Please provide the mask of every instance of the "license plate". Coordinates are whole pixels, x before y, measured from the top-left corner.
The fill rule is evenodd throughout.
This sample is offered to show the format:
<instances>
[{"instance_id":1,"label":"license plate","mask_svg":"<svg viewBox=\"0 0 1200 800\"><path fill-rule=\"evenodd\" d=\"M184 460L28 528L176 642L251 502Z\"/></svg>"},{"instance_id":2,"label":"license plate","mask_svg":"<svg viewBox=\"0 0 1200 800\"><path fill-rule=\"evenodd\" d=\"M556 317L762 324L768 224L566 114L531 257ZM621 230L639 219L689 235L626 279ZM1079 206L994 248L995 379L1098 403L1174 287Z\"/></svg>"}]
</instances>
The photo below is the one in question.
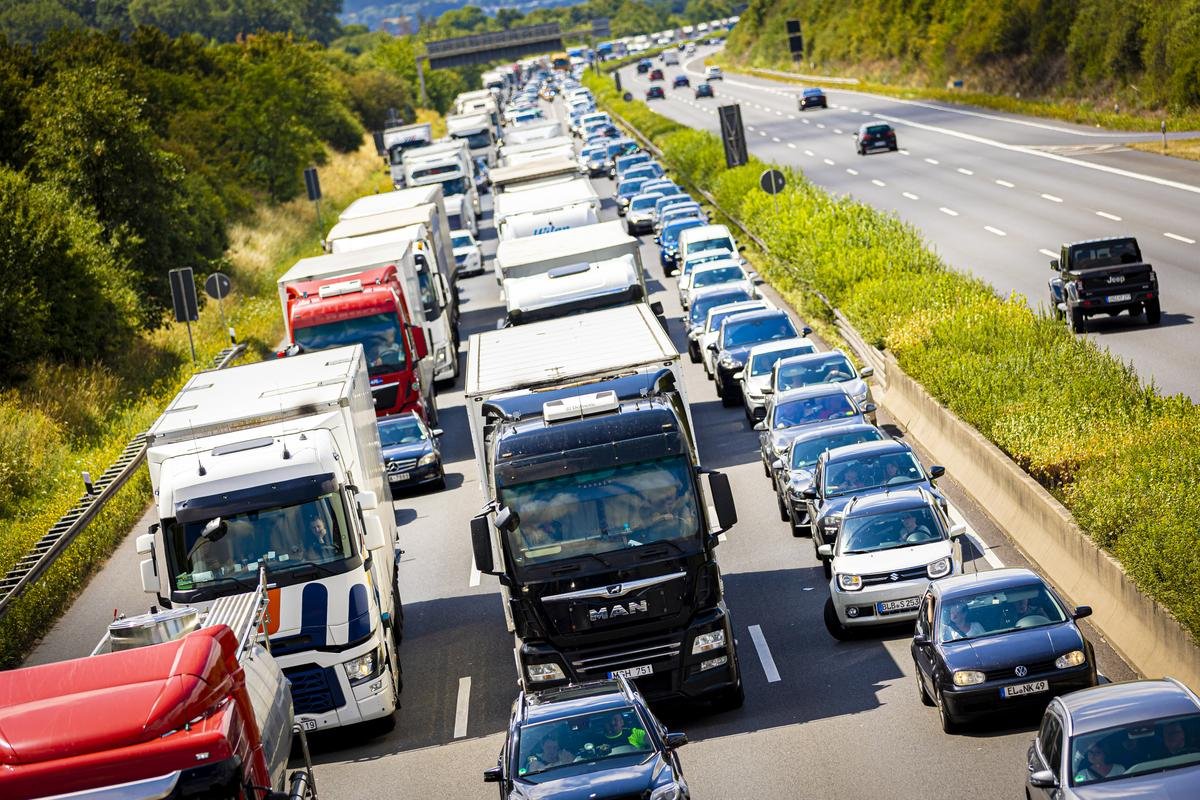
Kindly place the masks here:
<instances>
[{"instance_id":1,"label":"license plate","mask_svg":"<svg viewBox=\"0 0 1200 800\"><path fill-rule=\"evenodd\" d=\"M896 600L886 601L881 601L876 604L877 613L882 614L893 613L900 611L914 610L919 607L920 601L920 597L913 597Z\"/></svg>"},{"instance_id":2,"label":"license plate","mask_svg":"<svg viewBox=\"0 0 1200 800\"><path fill-rule=\"evenodd\" d=\"M1111 303L1126 302L1130 301L1132 298L1132 294L1120 294L1118 295L1111 295L1107 297L1107 302Z\"/></svg>"},{"instance_id":3,"label":"license plate","mask_svg":"<svg viewBox=\"0 0 1200 800\"><path fill-rule=\"evenodd\" d=\"M299 722L303 730L308 731L313 731L317 730L317 723L315 720L305 719L300 719Z\"/></svg>"},{"instance_id":4,"label":"license plate","mask_svg":"<svg viewBox=\"0 0 1200 800\"><path fill-rule=\"evenodd\" d=\"M406 473L390 474L388 479L392 482L400 482L409 480L411 476L411 473L405 472Z\"/></svg>"},{"instance_id":5,"label":"license plate","mask_svg":"<svg viewBox=\"0 0 1200 800\"><path fill-rule=\"evenodd\" d=\"M610 679L618 676L628 678L634 678L653 674L653 665L642 665L614 671L607 674Z\"/></svg>"},{"instance_id":6,"label":"license plate","mask_svg":"<svg viewBox=\"0 0 1200 800\"><path fill-rule=\"evenodd\" d=\"M1049 685L1048 680L1041 680L1028 683L1004 687L1001 690L1002 697L1009 698L1039 693L1048 691Z\"/></svg>"}]
</instances>

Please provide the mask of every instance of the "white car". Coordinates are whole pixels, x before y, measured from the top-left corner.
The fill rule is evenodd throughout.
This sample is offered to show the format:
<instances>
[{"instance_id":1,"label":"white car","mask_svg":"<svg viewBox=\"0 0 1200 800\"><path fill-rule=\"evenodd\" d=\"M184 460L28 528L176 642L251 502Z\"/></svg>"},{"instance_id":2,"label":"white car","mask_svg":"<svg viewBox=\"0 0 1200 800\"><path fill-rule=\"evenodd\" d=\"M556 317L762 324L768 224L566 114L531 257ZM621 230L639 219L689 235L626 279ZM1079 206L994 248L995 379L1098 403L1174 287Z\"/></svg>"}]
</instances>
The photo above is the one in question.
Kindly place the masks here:
<instances>
[{"instance_id":1,"label":"white car","mask_svg":"<svg viewBox=\"0 0 1200 800\"><path fill-rule=\"evenodd\" d=\"M724 259L701 264L695 267L684 281L680 283L679 293L681 305L686 309L688 307L690 292L695 289L722 284L743 283L752 294L757 296L755 285L755 273L745 268L738 260Z\"/></svg>"},{"instance_id":2,"label":"white car","mask_svg":"<svg viewBox=\"0 0 1200 800\"><path fill-rule=\"evenodd\" d=\"M782 359L776 362L765 388L768 395L774 393L816 384L841 383L860 407L873 400L869 384L865 380L873 375L873 367L864 367L861 371L857 370L846 354L841 349L808 355L799 355ZM875 415L869 415L871 423L875 423Z\"/></svg>"},{"instance_id":3,"label":"white car","mask_svg":"<svg viewBox=\"0 0 1200 800\"><path fill-rule=\"evenodd\" d=\"M462 276L480 274L484 271L482 251L481 247L472 234L466 230L452 230L451 235L452 250L457 266L457 275Z\"/></svg>"},{"instance_id":4,"label":"white car","mask_svg":"<svg viewBox=\"0 0 1200 800\"><path fill-rule=\"evenodd\" d=\"M723 80L723 75L721 69L716 66L707 66L705 72L705 81L719 80Z\"/></svg>"},{"instance_id":5,"label":"white car","mask_svg":"<svg viewBox=\"0 0 1200 800\"><path fill-rule=\"evenodd\" d=\"M752 425L766 418L768 394L765 390L772 378L776 363L786 358L817 353L816 345L806 336L812 329L804 328L805 338L787 339L768 342L754 346L747 354L745 367L739 374L739 380L746 416Z\"/></svg>"},{"instance_id":6,"label":"white car","mask_svg":"<svg viewBox=\"0 0 1200 800\"><path fill-rule=\"evenodd\" d=\"M715 372L715 365L716 353L709 349L709 345L716 341L720 331L721 322L731 315L750 311L771 309L775 307L768 300L756 300L725 304L711 308L708 313L698 339L698 347L705 370L710 380Z\"/></svg>"},{"instance_id":7,"label":"white car","mask_svg":"<svg viewBox=\"0 0 1200 800\"><path fill-rule=\"evenodd\" d=\"M818 553L831 560L832 578L829 585L830 596L825 605L824 619L828 632L839 640L850 638L854 629L910 621L916 617L920 602L931 581L962 573L952 541L965 533L965 526L951 524L934 495L924 488L903 489L856 498L847 505L835 543L819 545Z\"/></svg>"}]
</instances>

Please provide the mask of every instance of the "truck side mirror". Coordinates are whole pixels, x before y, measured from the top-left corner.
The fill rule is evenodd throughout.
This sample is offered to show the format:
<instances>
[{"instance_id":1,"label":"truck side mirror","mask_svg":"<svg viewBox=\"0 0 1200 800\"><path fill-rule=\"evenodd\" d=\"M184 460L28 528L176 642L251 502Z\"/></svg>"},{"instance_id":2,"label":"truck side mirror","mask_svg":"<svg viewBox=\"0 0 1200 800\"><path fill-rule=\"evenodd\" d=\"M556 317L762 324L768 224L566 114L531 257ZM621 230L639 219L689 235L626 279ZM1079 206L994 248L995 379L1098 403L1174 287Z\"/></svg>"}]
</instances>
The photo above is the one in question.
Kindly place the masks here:
<instances>
[{"instance_id":1,"label":"truck side mirror","mask_svg":"<svg viewBox=\"0 0 1200 800\"><path fill-rule=\"evenodd\" d=\"M382 523L377 514L363 514L365 548L369 551L376 551L384 548L387 544Z\"/></svg>"},{"instance_id":2,"label":"truck side mirror","mask_svg":"<svg viewBox=\"0 0 1200 800\"><path fill-rule=\"evenodd\" d=\"M719 527L721 531L726 531L732 528L737 522L737 514L733 494L728 476L719 472L710 472L708 476L709 489L711 493Z\"/></svg>"},{"instance_id":3,"label":"truck side mirror","mask_svg":"<svg viewBox=\"0 0 1200 800\"><path fill-rule=\"evenodd\" d=\"M1050 267L1052 271L1060 271L1060 260L1056 258L1050 260Z\"/></svg>"},{"instance_id":4,"label":"truck side mirror","mask_svg":"<svg viewBox=\"0 0 1200 800\"><path fill-rule=\"evenodd\" d=\"M471 519L470 527L474 559L476 568L483 574L495 575L490 526L486 515L478 515Z\"/></svg>"},{"instance_id":5,"label":"truck side mirror","mask_svg":"<svg viewBox=\"0 0 1200 800\"><path fill-rule=\"evenodd\" d=\"M415 349L416 360L427 358L429 351L424 329L417 325L412 325L409 329L412 335Z\"/></svg>"},{"instance_id":6,"label":"truck side mirror","mask_svg":"<svg viewBox=\"0 0 1200 800\"><path fill-rule=\"evenodd\" d=\"M155 565L153 557L141 560L140 565L140 574L142 589L146 594L157 594L159 590L158 582L155 570Z\"/></svg>"},{"instance_id":7,"label":"truck side mirror","mask_svg":"<svg viewBox=\"0 0 1200 800\"><path fill-rule=\"evenodd\" d=\"M378 507L378 499L376 493L370 490L365 490L355 493L355 500L361 510L367 511L374 510Z\"/></svg>"},{"instance_id":8,"label":"truck side mirror","mask_svg":"<svg viewBox=\"0 0 1200 800\"><path fill-rule=\"evenodd\" d=\"M154 535L152 531L138 536L135 541L136 551L138 555L148 555L152 552L154 541ZM157 523L150 528L153 532L157 527Z\"/></svg>"}]
</instances>

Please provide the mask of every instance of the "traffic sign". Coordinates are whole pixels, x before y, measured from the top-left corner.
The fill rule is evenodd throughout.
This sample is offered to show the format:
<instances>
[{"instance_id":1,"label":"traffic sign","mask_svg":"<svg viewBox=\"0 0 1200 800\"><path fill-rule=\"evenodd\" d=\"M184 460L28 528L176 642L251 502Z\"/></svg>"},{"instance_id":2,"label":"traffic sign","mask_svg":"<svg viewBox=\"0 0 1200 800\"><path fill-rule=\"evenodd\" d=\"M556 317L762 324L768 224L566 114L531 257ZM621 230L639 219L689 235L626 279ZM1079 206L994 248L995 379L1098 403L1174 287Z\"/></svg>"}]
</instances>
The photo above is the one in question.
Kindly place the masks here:
<instances>
[{"instance_id":1,"label":"traffic sign","mask_svg":"<svg viewBox=\"0 0 1200 800\"><path fill-rule=\"evenodd\" d=\"M214 272L207 277L205 281L204 288L207 295L214 299L219 301L230 294L231 283L229 277L223 273L219 272Z\"/></svg>"},{"instance_id":2,"label":"traffic sign","mask_svg":"<svg viewBox=\"0 0 1200 800\"><path fill-rule=\"evenodd\" d=\"M785 188L786 184L785 176L779 170L773 169L768 169L761 174L760 179L760 185L763 191L771 195L777 194Z\"/></svg>"}]
</instances>

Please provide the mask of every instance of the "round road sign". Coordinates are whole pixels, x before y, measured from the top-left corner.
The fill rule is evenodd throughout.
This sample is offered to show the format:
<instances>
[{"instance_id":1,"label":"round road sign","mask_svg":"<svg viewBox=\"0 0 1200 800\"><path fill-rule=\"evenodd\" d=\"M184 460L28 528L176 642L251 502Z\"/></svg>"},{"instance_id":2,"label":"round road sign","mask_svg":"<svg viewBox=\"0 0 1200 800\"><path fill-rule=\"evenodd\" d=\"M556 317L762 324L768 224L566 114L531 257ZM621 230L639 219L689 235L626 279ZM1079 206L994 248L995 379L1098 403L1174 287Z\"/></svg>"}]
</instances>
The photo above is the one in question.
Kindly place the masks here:
<instances>
[{"instance_id":1,"label":"round road sign","mask_svg":"<svg viewBox=\"0 0 1200 800\"><path fill-rule=\"evenodd\" d=\"M783 173L778 170L770 169L763 172L760 177L760 185L763 191L772 195L779 193L784 189L786 182Z\"/></svg>"},{"instance_id":2,"label":"round road sign","mask_svg":"<svg viewBox=\"0 0 1200 800\"><path fill-rule=\"evenodd\" d=\"M204 286L206 294L212 298L217 300L221 300L229 294L231 286L230 278L222 272L214 272L206 278Z\"/></svg>"}]
</instances>

